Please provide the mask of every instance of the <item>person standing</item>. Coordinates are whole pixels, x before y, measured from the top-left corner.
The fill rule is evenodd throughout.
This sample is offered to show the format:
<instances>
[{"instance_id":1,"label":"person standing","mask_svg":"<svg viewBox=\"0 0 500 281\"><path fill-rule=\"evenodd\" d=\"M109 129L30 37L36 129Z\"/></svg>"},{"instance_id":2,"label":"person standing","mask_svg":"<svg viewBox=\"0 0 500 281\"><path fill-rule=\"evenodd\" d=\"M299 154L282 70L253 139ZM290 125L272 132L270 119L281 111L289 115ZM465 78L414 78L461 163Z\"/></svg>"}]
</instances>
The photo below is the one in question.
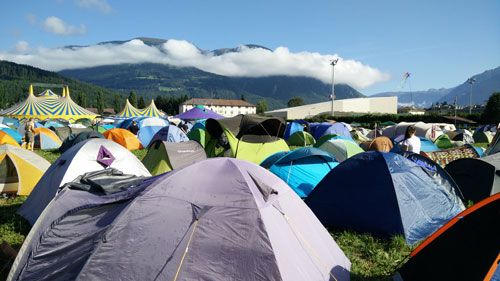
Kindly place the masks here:
<instances>
[{"instance_id":1,"label":"person standing","mask_svg":"<svg viewBox=\"0 0 500 281\"><path fill-rule=\"evenodd\" d=\"M26 124L25 127L25 140L27 144L27 149L33 151L34 149L34 136L35 130L34 132L35 126L33 118L30 118Z\"/></svg>"},{"instance_id":2,"label":"person standing","mask_svg":"<svg viewBox=\"0 0 500 281\"><path fill-rule=\"evenodd\" d=\"M416 136L415 135L416 131L415 127L411 125L407 127L403 141L399 143L401 150L407 152L411 152L419 154L420 152L421 147L421 143L420 139Z\"/></svg>"}]
</instances>

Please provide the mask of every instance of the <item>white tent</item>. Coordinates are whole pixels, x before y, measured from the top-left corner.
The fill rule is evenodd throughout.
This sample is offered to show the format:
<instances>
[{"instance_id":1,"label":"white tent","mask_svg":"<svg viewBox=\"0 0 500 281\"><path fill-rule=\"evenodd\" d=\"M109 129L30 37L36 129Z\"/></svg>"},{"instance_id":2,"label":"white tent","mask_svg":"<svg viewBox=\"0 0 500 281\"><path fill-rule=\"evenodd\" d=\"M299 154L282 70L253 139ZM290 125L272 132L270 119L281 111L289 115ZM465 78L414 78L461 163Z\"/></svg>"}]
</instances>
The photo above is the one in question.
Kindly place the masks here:
<instances>
[{"instance_id":1,"label":"white tent","mask_svg":"<svg viewBox=\"0 0 500 281\"><path fill-rule=\"evenodd\" d=\"M74 180L79 176L85 173L104 169L108 167L114 168L126 174L131 174L139 176L152 176L149 172L139 160L129 151L120 145L112 141L98 138L76 144L59 157L49 168L42 177L18 212L22 216L28 220L33 225L37 219L45 208L53 198L60 187L66 183Z\"/></svg>"}]
</instances>

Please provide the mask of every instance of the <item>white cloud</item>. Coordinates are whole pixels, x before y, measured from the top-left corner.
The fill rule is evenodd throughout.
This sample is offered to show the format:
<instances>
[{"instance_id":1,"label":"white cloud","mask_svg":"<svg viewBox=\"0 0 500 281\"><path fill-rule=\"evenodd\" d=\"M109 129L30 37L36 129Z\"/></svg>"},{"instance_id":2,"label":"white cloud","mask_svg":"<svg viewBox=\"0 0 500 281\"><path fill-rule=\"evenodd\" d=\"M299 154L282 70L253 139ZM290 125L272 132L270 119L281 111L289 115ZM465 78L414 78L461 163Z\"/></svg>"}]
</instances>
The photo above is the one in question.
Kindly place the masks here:
<instances>
[{"instance_id":1,"label":"white cloud","mask_svg":"<svg viewBox=\"0 0 500 281\"><path fill-rule=\"evenodd\" d=\"M43 23L43 27L45 31L59 35L68 35L83 34L87 31L85 25L81 24L77 27L66 23L61 19L57 17L53 16L49 16L51 17L46 18L44 22Z\"/></svg>"},{"instance_id":2,"label":"white cloud","mask_svg":"<svg viewBox=\"0 0 500 281\"><path fill-rule=\"evenodd\" d=\"M32 14L33 13L29 13L25 15L25 18L28 23L32 25L35 25L37 23L37 19L36 15Z\"/></svg>"},{"instance_id":3,"label":"white cloud","mask_svg":"<svg viewBox=\"0 0 500 281\"><path fill-rule=\"evenodd\" d=\"M103 13L108 13L112 11L112 8L106 0L77 0L78 7L79 6L85 8L96 9Z\"/></svg>"},{"instance_id":4,"label":"white cloud","mask_svg":"<svg viewBox=\"0 0 500 281\"><path fill-rule=\"evenodd\" d=\"M25 52L29 50L29 46L28 42L24 41L19 41L15 46L15 51L19 53L21 53Z\"/></svg>"},{"instance_id":5,"label":"white cloud","mask_svg":"<svg viewBox=\"0 0 500 281\"><path fill-rule=\"evenodd\" d=\"M346 83L358 89L364 88L389 79L389 75L377 69L354 60L342 58L335 54L322 54L314 52L291 52L285 47L279 47L273 51L262 49L253 49L242 46L239 52L228 53L218 56L201 52L197 47L187 41L179 40L169 40L159 48L146 45L140 40L136 39L120 45L113 44L97 45L73 48L57 48L53 49L41 48L33 49L27 54L5 53L0 52L0 59L36 66L45 69L56 71L60 70L126 63L141 63L145 62L166 64L183 67L194 67L208 72L226 76L259 77L275 75L304 76L315 78L326 83L331 83L331 70L330 61L335 58L340 58L335 68L335 83Z\"/></svg>"}]
</instances>

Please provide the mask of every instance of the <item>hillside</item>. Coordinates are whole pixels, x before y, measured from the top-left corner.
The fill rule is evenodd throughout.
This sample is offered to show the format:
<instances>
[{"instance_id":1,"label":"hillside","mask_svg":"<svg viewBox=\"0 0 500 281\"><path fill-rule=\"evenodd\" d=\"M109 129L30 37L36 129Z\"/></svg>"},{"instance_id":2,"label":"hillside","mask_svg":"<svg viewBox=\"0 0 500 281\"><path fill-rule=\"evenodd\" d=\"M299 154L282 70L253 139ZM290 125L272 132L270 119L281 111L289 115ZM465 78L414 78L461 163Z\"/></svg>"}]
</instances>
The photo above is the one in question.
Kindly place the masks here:
<instances>
[{"instance_id":1,"label":"hillside","mask_svg":"<svg viewBox=\"0 0 500 281\"><path fill-rule=\"evenodd\" d=\"M296 95L302 97L306 103L320 102L328 100L331 90L331 86L313 78L304 77L274 76L253 78L243 77L228 77L205 72L196 68L182 67L177 67L161 64L144 63L140 64L121 64L78 69L65 70L58 72L62 75L125 93L132 91L149 98L159 95L172 95L176 96L185 95L192 97L205 97L239 99L242 95L247 100L254 103L262 99L266 99L270 108L286 107L288 100ZM362 97L363 95L348 85L339 84L335 86L336 95L338 99ZM216 52L230 52L236 50L220 50Z\"/></svg>"},{"instance_id":2,"label":"hillside","mask_svg":"<svg viewBox=\"0 0 500 281\"><path fill-rule=\"evenodd\" d=\"M500 92L500 67L486 71L482 73L472 76L476 81L472 86L472 104L485 104L492 93L496 92ZM443 102L454 103L456 97L458 98L457 101L459 105L469 105L470 84L466 81L465 82L456 87L452 89L449 93L438 100L439 102Z\"/></svg>"},{"instance_id":3,"label":"hillside","mask_svg":"<svg viewBox=\"0 0 500 281\"><path fill-rule=\"evenodd\" d=\"M112 107L114 97L119 94L119 92L72 79L64 77L57 73L44 70L26 65L22 65L6 61L0 61L0 109L7 108L12 105L23 100L27 97L28 88L30 83L64 84L69 86L72 99L84 107L96 107L96 98L99 91L103 94L105 106ZM35 95L46 88L39 87L35 87ZM53 88L54 93L60 94L61 89ZM123 102L123 97L118 99Z\"/></svg>"}]
</instances>

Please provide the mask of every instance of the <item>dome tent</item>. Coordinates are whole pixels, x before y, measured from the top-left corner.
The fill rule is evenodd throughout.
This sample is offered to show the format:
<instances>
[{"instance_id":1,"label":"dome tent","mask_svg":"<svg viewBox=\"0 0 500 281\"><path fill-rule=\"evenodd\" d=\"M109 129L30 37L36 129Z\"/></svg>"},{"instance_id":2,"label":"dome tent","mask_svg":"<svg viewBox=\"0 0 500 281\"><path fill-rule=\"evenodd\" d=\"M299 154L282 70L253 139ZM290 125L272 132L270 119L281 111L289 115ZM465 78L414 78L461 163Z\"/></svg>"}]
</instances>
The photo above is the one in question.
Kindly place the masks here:
<instances>
[{"instance_id":1,"label":"dome tent","mask_svg":"<svg viewBox=\"0 0 500 281\"><path fill-rule=\"evenodd\" d=\"M189 139L185 133L180 129L177 126L171 125L164 127L157 131L153 137L151 139L149 143L152 143L158 140L175 143L188 141Z\"/></svg>"},{"instance_id":2,"label":"dome tent","mask_svg":"<svg viewBox=\"0 0 500 281\"><path fill-rule=\"evenodd\" d=\"M218 158L203 161L144 182L120 192L105 196L66 187L56 197L30 232L9 274L9 280L51 280L61 278L63 274L66 279L111 280L119 276L124 280L153 280L159 276L164 280L255 280L259 279L292 281L307 280L349 280L350 263L331 236L302 201L279 179L267 171L251 163L235 159ZM57 237L42 235L47 232L57 233Z\"/></svg>"},{"instance_id":3,"label":"dome tent","mask_svg":"<svg viewBox=\"0 0 500 281\"><path fill-rule=\"evenodd\" d=\"M307 204L325 226L333 226L341 228L347 228L362 232L368 232L376 235L387 236L402 233L409 244L413 244L423 239L464 209L462 201L455 193L452 187L430 175L415 163L398 154L371 151L358 154L341 163L324 178L311 193L306 200Z\"/></svg>"},{"instance_id":4,"label":"dome tent","mask_svg":"<svg viewBox=\"0 0 500 281\"><path fill-rule=\"evenodd\" d=\"M62 185L73 180L80 175L86 172L101 170L107 167L115 168L125 173L141 176L150 176L150 174L140 161L131 153L118 144L106 139L94 138L77 144L71 147L56 160L50 167L35 187L33 191L17 212L32 224L34 223Z\"/></svg>"},{"instance_id":5,"label":"dome tent","mask_svg":"<svg viewBox=\"0 0 500 281\"><path fill-rule=\"evenodd\" d=\"M196 162L207 159L206 154L202 146L197 141L189 141L176 143L157 140L150 144L147 153L142 160L142 162L152 175L157 175L187 166Z\"/></svg>"},{"instance_id":6,"label":"dome tent","mask_svg":"<svg viewBox=\"0 0 500 281\"><path fill-rule=\"evenodd\" d=\"M62 144L59 148L59 153L63 153L73 146L79 143L88 139L97 138L104 138L104 137L101 133L94 131L85 131L77 134L72 134L62 142Z\"/></svg>"},{"instance_id":7,"label":"dome tent","mask_svg":"<svg viewBox=\"0 0 500 281\"><path fill-rule=\"evenodd\" d=\"M45 150L57 149L61 146L62 142L59 138L52 130L46 128L40 127L42 128L35 128L34 131L35 143L35 147Z\"/></svg>"},{"instance_id":8,"label":"dome tent","mask_svg":"<svg viewBox=\"0 0 500 281\"><path fill-rule=\"evenodd\" d=\"M307 132L303 131L298 131L294 133L288 138L287 142L289 146L298 146L300 147L311 146L315 144L315 140L313 136Z\"/></svg>"},{"instance_id":9,"label":"dome tent","mask_svg":"<svg viewBox=\"0 0 500 281\"><path fill-rule=\"evenodd\" d=\"M312 124L310 126L311 133L317 141L318 140L322 137L322 136L334 134L340 136L342 136L348 139L352 140L352 135L351 137L350 131L348 127L345 123L339 122L332 123L328 123L324 122L326 123Z\"/></svg>"},{"instance_id":10,"label":"dome tent","mask_svg":"<svg viewBox=\"0 0 500 281\"><path fill-rule=\"evenodd\" d=\"M308 147L306 148L300 148L287 153L277 160L270 166L269 170L284 181L302 198L306 198L309 194L323 178L329 172L338 165L333 156L326 152L317 148Z\"/></svg>"},{"instance_id":11,"label":"dome tent","mask_svg":"<svg viewBox=\"0 0 500 281\"><path fill-rule=\"evenodd\" d=\"M341 139L333 139L323 143L319 148L335 156L335 159L340 163L353 156L364 151L360 146L353 142Z\"/></svg>"},{"instance_id":12,"label":"dome tent","mask_svg":"<svg viewBox=\"0 0 500 281\"><path fill-rule=\"evenodd\" d=\"M14 145L12 146L20 147L19 143L7 133L1 130L0 131L0 145L7 144Z\"/></svg>"},{"instance_id":13,"label":"dome tent","mask_svg":"<svg viewBox=\"0 0 500 281\"><path fill-rule=\"evenodd\" d=\"M115 128L113 129L107 130L103 135L106 139L111 140L121 145L131 151L143 148L142 144L141 144L136 135L132 134L130 131L123 129L119 128Z\"/></svg>"},{"instance_id":14,"label":"dome tent","mask_svg":"<svg viewBox=\"0 0 500 281\"><path fill-rule=\"evenodd\" d=\"M264 117L256 115L238 115L234 117L216 120L211 118L206 121L206 129L211 138L205 146L207 156L211 157L228 156L246 160L254 163L259 164L269 156L277 152L290 150L287 144L282 138L285 128L283 119L272 117Z\"/></svg>"},{"instance_id":15,"label":"dome tent","mask_svg":"<svg viewBox=\"0 0 500 281\"><path fill-rule=\"evenodd\" d=\"M496 194L470 207L456 216L423 242L410 253L410 258L396 273L393 280L398 281L417 281L424 280L428 281L455 280L485 280L496 281L500 278L499 256L498 251L500 243L499 227L498 227L500 204L500 194Z\"/></svg>"},{"instance_id":16,"label":"dome tent","mask_svg":"<svg viewBox=\"0 0 500 281\"><path fill-rule=\"evenodd\" d=\"M0 192L14 193L18 195L29 195L46 170L49 168L50 164L49 162L34 152L7 144L5 144L0 146Z\"/></svg>"},{"instance_id":17,"label":"dome tent","mask_svg":"<svg viewBox=\"0 0 500 281\"><path fill-rule=\"evenodd\" d=\"M474 202L478 202L493 194L500 193L500 155L499 153L480 158L464 158L455 160L446 165L445 169L453 178L460 188L464 196L465 200L470 200Z\"/></svg>"}]
</instances>

